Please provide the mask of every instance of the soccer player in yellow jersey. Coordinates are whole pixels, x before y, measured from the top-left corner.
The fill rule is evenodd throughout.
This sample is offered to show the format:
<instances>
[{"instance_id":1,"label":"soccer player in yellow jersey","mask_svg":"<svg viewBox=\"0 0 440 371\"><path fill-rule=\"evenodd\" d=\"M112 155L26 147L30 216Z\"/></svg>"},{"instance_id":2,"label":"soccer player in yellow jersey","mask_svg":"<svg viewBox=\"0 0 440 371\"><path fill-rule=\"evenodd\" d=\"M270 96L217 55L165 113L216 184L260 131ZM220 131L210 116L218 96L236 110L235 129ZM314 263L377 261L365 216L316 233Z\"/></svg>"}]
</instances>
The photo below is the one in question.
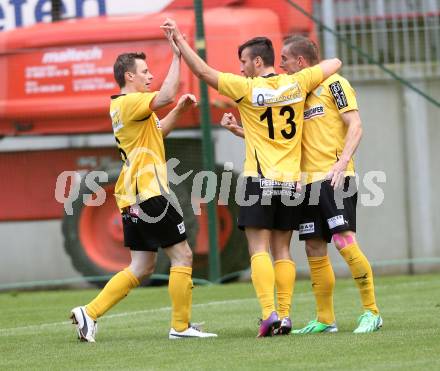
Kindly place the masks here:
<instances>
[{"instance_id":1,"label":"soccer player in yellow jersey","mask_svg":"<svg viewBox=\"0 0 440 371\"><path fill-rule=\"evenodd\" d=\"M281 245L288 245L295 225L295 208L287 206L281 199L294 199L296 181L300 180L300 162L301 138L305 97L324 79L336 72L342 63L337 59L325 61L314 67L306 69L294 75L275 75L272 43L265 37L257 45L245 44L240 48L240 55L249 53L250 57L264 62L265 69L259 77L251 78L220 72L207 65L191 48L185 40L173 20L167 19L162 27L172 35L190 69L199 77L222 94L231 98L237 103L246 136L246 158L244 168L244 201L240 207L238 224L246 233L251 260L252 281L262 309L262 319L258 333L259 337L272 335L278 333L281 323L275 308L274 296L275 282L274 268L269 254L270 241L279 240ZM262 53L259 48L272 50L268 53ZM287 250L286 260L291 260Z\"/></svg>"},{"instance_id":2,"label":"soccer player in yellow jersey","mask_svg":"<svg viewBox=\"0 0 440 371\"><path fill-rule=\"evenodd\" d=\"M372 270L368 261L361 251L356 241L356 213L357 193L355 188L350 191L352 195L343 199L343 209L338 209L336 202L335 189L342 187L349 196L348 186L355 187L353 155L361 139L362 127L354 91L347 80L338 74L334 74L320 84L307 98L305 106L302 146L301 168L305 175L306 189L306 196L303 202L299 232L300 239L306 241L306 248L317 306L317 318L300 330L295 330L294 333L337 332L333 304L333 295L335 279L332 267L327 254L327 244L333 238L336 247L348 264L359 290L365 312L360 318L355 333L362 333L375 331L381 327L382 322L375 300ZM301 36L294 36L285 40L282 52L281 67L288 73L294 73L318 63L318 52L315 44L310 40ZM236 135L244 137L243 129L231 114L225 114L221 124Z\"/></svg>"},{"instance_id":3,"label":"soccer player in yellow jersey","mask_svg":"<svg viewBox=\"0 0 440 371\"><path fill-rule=\"evenodd\" d=\"M77 328L78 336L82 341L94 342L97 327L96 320L121 300L146 277L152 274L155 268L158 247L162 247L171 261L169 281L169 292L172 304L172 315L169 339L217 337L217 335L204 332L190 324L192 297L192 252L187 242L183 218L170 201L163 138L172 130L179 115L196 103L195 97L189 93L181 96L176 106L166 117L159 121L154 111L172 103L178 90L180 70L180 51L169 38L173 51L173 59L167 76L158 92L151 92L150 88L153 77L146 63L145 53L128 53L119 55L114 65L114 77L121 89L121 93L112 97L110 108L113 130L123 164L115 189L115 197L122 216L125 245L131 249L131 264L112 278L95 299L86 305L72 309L71 317Z\"/></svg>"},{"instance_id":4,"label":"soccer player in yellow jersey","mask_svg":"<svg viewBox=\"0 0 440 371\"><path fill-rule=\"evenodd\" d=\"M355 333L364 333L376 331L381 327L383 322L376 304L372 270L369 262L359 247L356 237L356 216L357 190L355 181L353 156L361 139L362 127L354 90L346 79L338 74L334 74L322 82L307 98L305 107L302 146L301 169L304 173L307 186L299 227L299 240L305 240L311 275L313 289L317 305L317 318L295 333L337 332L333 307L334 273L327 252L327 245L332 239L337 249L348 265L359 291L364 311L359 318ZM319 60L317 46L310 40L301 36L294 36L285 40L282 51L281 67L290 74L317 64ZM347 197L341 196L342 189Z\"/></svg>"},{"instance_id":5,"label":"soccer player in yellow jersey","mask_svg":"<svg viewBox=\"0 0 440 371\"><path fill-rule=\"evenodd\" d=\"M272 237L270 243L270 249L274 262L274 271L277 311L278 316L281 320L281 324L277 333L282 335L290 333L292 328L290 313L293 292L296 273L295 265L290 254L290 243L292 231L295 226L296 211L293 206L289 209L283 207L286 219L291 214L292 220L288 225L289 229L286 231L278 229L282 227L278 224L272 232ZM243 76L253 78L260 76L266 76L268 70L273 73L274 58L275 58L272 44L269 39L262 37L256 37L241 45L238 50L241 72ZM221 124L239 136L244 137L243 127L237 124L235 117L230 113L225 113L221 121ZM269 213L262 217L269 216ZM261 214L256 217L260 218ZM270 208L266 209L270 212Z\"/></svg>"}]
</instances>

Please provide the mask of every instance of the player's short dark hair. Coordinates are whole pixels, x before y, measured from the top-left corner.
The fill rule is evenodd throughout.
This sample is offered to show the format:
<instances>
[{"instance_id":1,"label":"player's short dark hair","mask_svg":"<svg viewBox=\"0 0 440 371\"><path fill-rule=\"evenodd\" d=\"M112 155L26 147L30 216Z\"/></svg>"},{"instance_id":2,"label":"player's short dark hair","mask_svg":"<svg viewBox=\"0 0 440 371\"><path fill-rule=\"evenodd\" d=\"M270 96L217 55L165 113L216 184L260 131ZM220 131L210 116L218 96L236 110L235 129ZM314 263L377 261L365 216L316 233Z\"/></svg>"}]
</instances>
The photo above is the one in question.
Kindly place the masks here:
<instances>
[{"instance_id":1,"label":"player's short dark hair","mask_svg":"<svg viewBox=\"0 0 440 371\"><path fill-rule=\"evenodd\" d=\"M319 61L319 54L317 45L310 39L304 36L300 35L293 35L288 37L284 41L284 45L287 46L291 54L296 57L302 56L310 65L316 65Z\"/></svg>"},{"instance_id":2,"label":"player's short dark hair","mask_svg":"<svg viewBox=\"0 0 440 371\"><path fill-rule=\"evenodd\" d=\"M249 48L250 50L250 55L252 59L257 58L255 57L260 56L263 62L266 67L270 67L274 66L274 62L275 58L273 46L271 40L266 37L256 37L249 40L240 46L238 50L238 57L241 58L241 55L244 49Z\"/></svg>"},{"instance_id":3,"label":"player's short dark hair","mask_svg":"<svg viewBox=\"0 0 440 371\"><path fill-rule=\"evenodd\" d=\"M118 56L114 64L113 71L114 69L114 77L120 88L122 88L126 85L125 78L125 72L135 72L136 65L135 60L137 59L146 60L146 55L142 52L134 52L132 53L125 53Z\"/></svg>"}]
</instances>

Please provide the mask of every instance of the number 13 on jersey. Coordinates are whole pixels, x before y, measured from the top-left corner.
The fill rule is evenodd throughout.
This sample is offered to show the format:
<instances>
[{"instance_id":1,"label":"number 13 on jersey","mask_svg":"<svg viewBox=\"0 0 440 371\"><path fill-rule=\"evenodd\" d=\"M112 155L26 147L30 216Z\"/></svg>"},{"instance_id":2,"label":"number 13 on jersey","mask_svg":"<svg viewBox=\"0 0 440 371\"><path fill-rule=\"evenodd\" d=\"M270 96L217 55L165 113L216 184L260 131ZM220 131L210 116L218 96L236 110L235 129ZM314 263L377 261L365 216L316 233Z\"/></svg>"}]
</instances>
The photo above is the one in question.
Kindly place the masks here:
<instances>
[{"instance_id":1,"label":"number 13 on jersey","mask_svg":"<svg viewBox=\"0 0 440 371\"><path fill-rule=\"evenodd\" d=\"M280 131L282 135L285 139L291 139L295 136L296 132L296 125L294 119L295 114L294 109L290 106L283 106L279 112L279 116L284 117L286 124L290 125L290 128L285 128ZM268 127L268 135L270 139L275 139L274 120L283 120L283 118L273 117L273 111L272 107L268 107L264 113L260 117L260 122L267 121Z\"/></svg>"}]
</instances>

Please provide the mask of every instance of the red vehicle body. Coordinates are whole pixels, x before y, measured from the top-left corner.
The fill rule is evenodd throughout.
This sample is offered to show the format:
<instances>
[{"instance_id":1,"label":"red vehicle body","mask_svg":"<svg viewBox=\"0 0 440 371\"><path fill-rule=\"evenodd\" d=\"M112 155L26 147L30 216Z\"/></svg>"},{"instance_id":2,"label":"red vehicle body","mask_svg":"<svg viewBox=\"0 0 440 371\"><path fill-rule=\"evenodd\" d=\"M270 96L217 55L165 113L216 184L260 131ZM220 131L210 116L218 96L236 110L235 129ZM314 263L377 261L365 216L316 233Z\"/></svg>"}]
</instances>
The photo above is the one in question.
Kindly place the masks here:
<instances>
[{"instance_id":1,"label":"red vehicle body","mask_svg":"<svg viewBox=\"0 0 440 371\"><path fill-rule=\"evenodd\" d=\"M118 54L129 51L145 51L147 62L154 76L153 90L158 89L166 74L172 57L168 43L159 27L166 17L173 17L192 44L195 38L195 25L194 10L188 7L193 1L174 1L169 8L161 13L133 16L88 18L34 26L0 33L0 136L10 141L7 150L0 151L0 173L7 176L1 181L0 204L0 221L59 219L64 217L63 205L57 202L54 196L56 180L59 174L66 170L86 172L97 168L112 171L117 175L118 151L112 143L104 140L95 145L90 138L112 137L108 109L110 96L119 90L113 79L113 62ZM256 0L238 1L206 1L204 16L208 63L218 70L239 73L237 46L256 35L267 35L272 39L276 52L280 50L283 35L293 31L314 35L312 23L284 2L277 2L274 10L265 8L266 2ZM114 177L104 187L108 197L106 203L100 207L79 207L75 221L68 219L63 226L67 249L73 260L79 258L71 249L82 249L80 260L73 264L86 275L90 275L116 271L127 264L129 257L128 251L122 248L122 234L118 211L112 198ZM224 250L233 243L235 231L232 207L219 206L220 247ZM195 220L193 243L196 253L203 261L207 253L207 237L206 218L203 214ZM218 123L225 109L232 103L210 88L210 99L213 122ZM198 96L199 82L184 64L181 73L180 93L191 92ZM199 116L197 110L191 110L179 122L178 129L198 128ZM43 144L38 147L25 145L37 139ZM311 1L302 1L304 7L311 11ZM48 138L52 138L51 145L45 145ZM166 114L165 110L157 113L160 117ZM85 264L94 269L81 269Z\"/></svg>"}]
</instances>

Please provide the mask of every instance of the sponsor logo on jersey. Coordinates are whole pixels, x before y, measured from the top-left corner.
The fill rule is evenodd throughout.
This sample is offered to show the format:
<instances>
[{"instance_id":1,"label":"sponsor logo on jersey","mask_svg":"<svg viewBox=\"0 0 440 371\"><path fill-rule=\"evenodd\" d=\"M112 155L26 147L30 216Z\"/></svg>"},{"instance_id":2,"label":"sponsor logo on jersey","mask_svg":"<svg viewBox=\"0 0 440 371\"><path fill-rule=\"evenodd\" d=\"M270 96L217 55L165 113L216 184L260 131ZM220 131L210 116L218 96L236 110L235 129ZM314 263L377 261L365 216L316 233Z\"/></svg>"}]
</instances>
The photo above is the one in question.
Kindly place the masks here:
<instances>
[{"instance_id":1,"label":"sponsor logo on jersey","mask_svg":"<svg viewBox=\"0 0 440 371\"><path fill-rule=\"evenodd\" d=\"M123 127L123 123L120 119L120 114L119 109L113 110L115 111L110 112L110 116L112 121L112 126L114 133L117 133Z\"/></svg>"},{"instance_id":2,"label":"sponsor logo on jersey","mask_svg":"<svg viewBox=\"0 0 440 371\"><path fill-rule=\"evenodd\" d=\"M295 189L296 187L296 182L283 182L264 178L260 178L260 188L265 189L265 188L280 189L282 188L287 189Z\"/></svg>"},{"instance_id":3,"label":"sponsor logo on jersey","mask_svg":"<svg viewBox=\"0 0 440 371\"><path fill-rule=\"evenodd\" d=\"M256 107L281 106L300 102L304 99L301 94L301 90L299 84L297 82L282 86L277 89L273 89L265 87L254 87L252 91L252 105Z\"/></svg>"},{"instance_id":4,"label":"sponsor logo on jersey","mask_svg":"<svg viewBox=\"0 0 440 371\"><path fill-rule=\"evenodd\" d=\"M181 222L181 223L177 225L178 230L180 234L186 233L185 232L185 227L184 222Z\"/></svg>"},{"instance_id":5,"label":"sponsor logo on jersey","mask_svg":"<svg viewBox=\"0 0 440 371\"><path fill-rule=\"evenodd\" d=\"M287 196L291 197L295 195L296 187L296 182L284 182L263 178L260 181L260 189L262 189L262 196Z\"/></svg>"},{"instance_id":6,"label":"sponsor logo on jersey","mask_svg":"<svg viewBox=\"0 0 440 371\"><path fill-rule=\"evenodd\" d=\"M304 111L304 120L307 120L315 117L324 115L324 107L321 105L317 105L319 106L314 106Z\"/></svg>"},{"instance_id":7,"label":"sponsor logo on jersey","mask_svg":"<svg viewBox=\"0 0 440 371\"><path fill-rule=\"evenodd\" d=\"M299 225L299 235L307 234L316 232L315 231L315 227L313 222L309 223L304 223Z\"/></svg>"},{"instance_id":8,"label":"sponsor logo on jersey","mask_svg":"<svg viewBox=\"0 0 440 371\"><path fill-rule=\"evenodd\" d=\"M330 90L336 102L338 109L340 109L344 108L348 106L348 102L345 94L341 85L339 81L337 81L329 85Z\"/></svg>"},{"instance_id":9,"label":"sponsor logo on jersey","mask_svg":"<svg viewBox=\"0 0 440 371\"><path fill-rule=\"evenodd\" d=\"M295 190L293 189L263 189L262 194L262 196L267 196L265 197L274 196L283 196L294 197L295 195Z\"/></svg>"},{"instance_id":10,"label":"sponsor logo on jersey","mask_svg":"<svg viewBox=\"0 0 440 371\"><path fill-rule=\"evenodd\" d=\"M344 219L343 215L338 215L331 218L327 219L328 224L330 229L333 229L339 226L345 225L347 223Z\"/></svg>"}]
</instances>

